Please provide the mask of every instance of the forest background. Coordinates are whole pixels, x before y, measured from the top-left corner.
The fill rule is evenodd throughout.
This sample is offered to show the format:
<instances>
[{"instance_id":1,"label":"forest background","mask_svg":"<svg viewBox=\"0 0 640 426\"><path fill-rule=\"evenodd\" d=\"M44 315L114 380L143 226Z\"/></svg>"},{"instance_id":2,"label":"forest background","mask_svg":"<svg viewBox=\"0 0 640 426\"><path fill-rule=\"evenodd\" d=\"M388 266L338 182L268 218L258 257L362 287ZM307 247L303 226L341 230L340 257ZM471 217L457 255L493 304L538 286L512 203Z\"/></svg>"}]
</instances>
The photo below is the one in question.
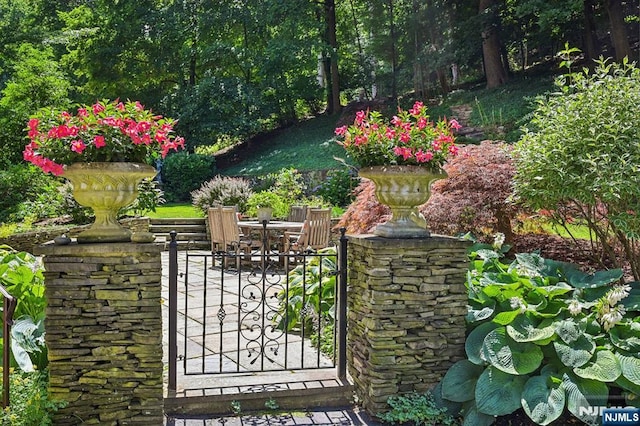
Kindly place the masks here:
<instances>
[{"instance_id":1,"label":"forest background","mask_svg":"<svg viewBox=\"0 0 640 426\"><path fill-rule=\"evenodd\" d=\"M342 0L116 0L0 0L0 168L21 164L25 124L32 113L45 106L68 107L107 98L138 100L158 113L179 119L177 133L185 136L190 151L197 146L212 146L213 151L320 113L335 114L350 100L375 97L396 100L409 92L414 98L436 99L469 82L484 81L488 87L499 87L516 74L534 73L537 65L548 63L566 43L580 48L587 60L600 55L638 60L640 0Z\"/></svg>"}]
</instances>

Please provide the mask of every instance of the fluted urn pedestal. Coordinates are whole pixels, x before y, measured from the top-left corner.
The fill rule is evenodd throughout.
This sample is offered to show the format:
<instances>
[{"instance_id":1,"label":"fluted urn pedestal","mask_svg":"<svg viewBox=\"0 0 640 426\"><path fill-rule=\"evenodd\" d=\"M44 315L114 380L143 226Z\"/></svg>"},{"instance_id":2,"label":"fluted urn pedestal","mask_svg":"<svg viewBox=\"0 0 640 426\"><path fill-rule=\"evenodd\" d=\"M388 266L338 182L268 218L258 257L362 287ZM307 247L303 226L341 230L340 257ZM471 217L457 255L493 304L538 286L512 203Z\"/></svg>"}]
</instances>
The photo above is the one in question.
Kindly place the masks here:
<instances>
[{"instance_id":1,"label":"fluted urn pedestal","mask_svg":"<svg viewBox=\"0 0 640 426\"><path fill-rule=\"evenodd\" d=\"M379 236L389 238L420 238L429 237L430 233L426 227L426 223L418 211L417 207L427 202L430 196L430 186L436 180L446 178L447 174L442 170L434 171L424 167L407 165L409 166L390 165L392 166L380 166L364 167L359 170L359 175L373 181L375 185L375 193L379 202L388 206L391 210L392 216L387 222L377 225L373 233Z\"/></svg>"},{"instance_id":2,"label":"fluted urn pedestal","mask_svg":"<svg viewBox=\"0 0 640 426\"><path fill-rule=\"evenodd\" d=\"M145 178L151 178L156 174L156 170L151 166L145 164L121 162L97 162L93 163L75 163L65 167L65 171L62 176L70 181L73 187L73 196L80 205L92 208L95 214L95 221L92 226L77 237L78 243L131 242L131 231L121 226L117 219L117 215L120 209L133 203L138 195L138 184Z\"/></svg>"}]
</instances>

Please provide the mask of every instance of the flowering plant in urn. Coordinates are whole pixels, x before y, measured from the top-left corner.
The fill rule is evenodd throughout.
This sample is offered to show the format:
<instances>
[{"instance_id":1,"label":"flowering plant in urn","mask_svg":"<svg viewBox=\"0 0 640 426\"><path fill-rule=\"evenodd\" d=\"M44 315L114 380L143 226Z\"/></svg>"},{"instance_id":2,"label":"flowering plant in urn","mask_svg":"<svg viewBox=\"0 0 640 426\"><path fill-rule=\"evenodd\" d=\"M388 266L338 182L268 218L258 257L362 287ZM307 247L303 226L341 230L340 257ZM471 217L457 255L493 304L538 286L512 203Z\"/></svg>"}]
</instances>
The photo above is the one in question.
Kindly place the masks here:
<instances>
[{"instance_id":1,"label":"flowering plant in urn","mask_svg":"<svg viewBox=\"0 0 640 426\"><path fill-rule=\"evenodd\" d=\"M350 157L360 165L359 173L362 177L370 179L376 184L376 196L381 203L389 206L393 215L389 221L376 227L374 233L380 236L392 238L417 238L429 236L424 218L418 213L417 206L425 203L430 195L430 186L433 181L446 177L442 167L448 158L458 154L453 131L461 128L457 121L442 119L434 122L429 119L426 106L421 102L416 102L410 110L399 109L397 114L388 122L383 119L381 113L376 111L359 111L356 115L353 125L338 127L334 132L341 139L337 142L344 147Z\"/></svg>"},{"instance_id":2,"label":"flowering plant in urn","mask_svg":"<svg viewBox=\"0 0 640 426\"><path fill-rule=\"evenodd\" d=\"M184 148L184 139L173 134L174 120L153 114L151 110L146 109L137 101L106 101L99 101L92 105L81 105L74 114L64 110L45 109L29 120L27 129L29 140L23 153L24 159L36 165L44 171L57 175L63 174L65 165L80 162L125 162L142 163L153 155L165 157L169 151Z\"/></svg>"},{"instance_id":3,"label":"flowering plant in urn","mask_svg":"<svg viewBox=\"0 0 640 426\"><path fill-rule=\"evenodd\" d=\"M24 159L40 168L45 172L63 176L72 183L74 197L79 204L92 208L95 214L95 221L92 227L78 235L78 242L125 242L131 240L131 232L123 228L117 221L117 214L120 209L131 204L138 197L138 184L145 178L152 178L156 173L155 169L144 162L155 157L164 157L172 150L184 149L184 139L173 133L174 120L157 115L146 109L138 102L99 101L91 105L81 105L74 115L65 110L44 109L29 120L27 129L29 141L23 152Z\"/></svg>"},{"instance_id":4,"label":"flowering plant in urn","mask_svg":"<svg viewBox=\"0 0 640 426\"><path fill-rule=\"evenodd\" d=\"M397 114L387 124L383 119L382 114L377 111L357 111L353 125L337 127L335 131L336 135L343 140L338 141L345 149L350 157L363 167L370 166L399 165L416 165L436 170L440 169L449 157L457 155L458 151L453 132L461 127L455 119L448 121L444 119L434 122L429 119L426 106L418 101L408 110L399 109Z\"/></svg>"}]
</instances>

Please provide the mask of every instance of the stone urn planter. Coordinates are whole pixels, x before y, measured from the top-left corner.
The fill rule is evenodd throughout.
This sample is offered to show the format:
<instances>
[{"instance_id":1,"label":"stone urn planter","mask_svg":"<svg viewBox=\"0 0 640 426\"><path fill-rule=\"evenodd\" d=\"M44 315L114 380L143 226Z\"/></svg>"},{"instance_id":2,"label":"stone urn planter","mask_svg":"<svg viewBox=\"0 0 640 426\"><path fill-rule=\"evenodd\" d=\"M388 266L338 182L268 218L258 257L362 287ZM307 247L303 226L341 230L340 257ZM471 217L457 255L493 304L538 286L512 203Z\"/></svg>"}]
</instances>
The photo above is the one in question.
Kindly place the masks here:
<instances>
[{"instance_id":1,"label":"stone urn planter","mask_svg":"<svg viewBox=\"0 0 640 426\"><path fill-rule=\"evenodd\" d=\"M258 221L262 222L265 221L269 222L272 219L273 215L273 208L269 207L261 207L257 209L257 213L256 213Z\"/></svg>"},{"instance_id":2,"label":"stone urn planter","mask_svg":"<svg viewBox=\"0 0 640 426\"><path fill-rule=\"evenodd\" d=\"M391 210L392 216L387 222L377 225L374 231L375 235L388 238L420 238L429 237L431 233L427 230L425 221L418 211L417 207L425 203L430 197L430 187L433 182L447 177L446 171L442 170L434 171L424 167L408 165L392 165L388 166L378 166L364 167L359 170L359 176L372 180L375 185L375 193L379 202L388 206Z\"/></svg>"},{"instance_id":3,"label":"stone urn planter","mask_svg":"<svg viewBox=\"0 0 640 426\"><path fill-rule=\"evenodd\" d=\"M117 220L118 211L132 203L138 196L138 185L143 178L151 178L156 174L156 170L151 166L139 163L115 162L95 162L93 163L76 163L66 166L62 176L70 181L73 187L73 196L80 205L92 208L95 214L95 221L89 229L78 235L77 239L79 243L131 242L131 231L122 227Z\"/></svg>"}]
</instances>

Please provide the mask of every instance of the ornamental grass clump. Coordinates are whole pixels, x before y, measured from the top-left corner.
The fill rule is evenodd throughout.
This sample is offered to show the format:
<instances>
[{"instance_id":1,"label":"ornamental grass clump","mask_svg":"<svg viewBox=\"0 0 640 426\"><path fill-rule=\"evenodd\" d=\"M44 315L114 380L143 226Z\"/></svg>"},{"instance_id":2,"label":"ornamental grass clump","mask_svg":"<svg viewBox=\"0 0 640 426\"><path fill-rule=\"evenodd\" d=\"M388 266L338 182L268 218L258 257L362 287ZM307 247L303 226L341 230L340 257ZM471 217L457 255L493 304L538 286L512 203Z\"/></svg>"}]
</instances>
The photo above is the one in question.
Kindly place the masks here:
<instances>
[{"instance_id":1,"label":"ornamental grass clump","mask_svg":"<svg viewBox=\"0 0 640 426\"><path fill-rule=\"evenodd\" d=\"M427 107L418 100L411 109L407 110L398 109L398 113L388 123L384 121L381 113L377 111L357 111L353 125L337 127L334 134L343 139L337 142L344 147L347 153L359 166L416 165L436 170L440 169L449 157L457 155L458 151L452 131L461 128L457 121L441 119L436 122L431 121L427 112Z\"/></svg>"},{"instance_id":2,"label":"ornamental grass clump","mask_svg":"<svg viewBox=\"0 0 640 426\"><path fill-rule=\"evenodd\" d=\"M81 105L74 115L65 110L44 109L29 120L27 129L29 141L23 152L23 158L40 168L45 172L60 175L65 171L63 166L78 162L128 162L143 163L151 157L164 157L172 150L184 149L184 139L172 132L177 121L153 113L136 101L121 102L104 100L90 105Z\"/></svg>"}]
</instances>

